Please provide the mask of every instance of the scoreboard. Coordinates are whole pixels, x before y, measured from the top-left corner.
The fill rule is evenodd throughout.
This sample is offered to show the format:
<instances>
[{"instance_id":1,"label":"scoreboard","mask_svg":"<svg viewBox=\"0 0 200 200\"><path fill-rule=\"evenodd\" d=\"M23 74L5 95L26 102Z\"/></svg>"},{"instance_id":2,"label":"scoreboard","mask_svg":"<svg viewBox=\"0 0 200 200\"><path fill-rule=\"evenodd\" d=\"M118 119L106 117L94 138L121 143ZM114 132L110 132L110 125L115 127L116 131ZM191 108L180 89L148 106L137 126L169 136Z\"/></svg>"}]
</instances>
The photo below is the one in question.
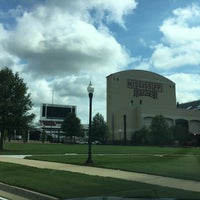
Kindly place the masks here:
<instances>
[{"instance_id":1,"label":"scoreboard","mask_svg":"<svg viewBox=\"0 0 200 200\"><path fill-rule=\"evenodd\" d=\"M76 106L62 105L46 104L42 104L41 107L41 117L47 119L64 119L67 115L67 114L71 112L76 113Z\"/></svg>"}]
</instances>

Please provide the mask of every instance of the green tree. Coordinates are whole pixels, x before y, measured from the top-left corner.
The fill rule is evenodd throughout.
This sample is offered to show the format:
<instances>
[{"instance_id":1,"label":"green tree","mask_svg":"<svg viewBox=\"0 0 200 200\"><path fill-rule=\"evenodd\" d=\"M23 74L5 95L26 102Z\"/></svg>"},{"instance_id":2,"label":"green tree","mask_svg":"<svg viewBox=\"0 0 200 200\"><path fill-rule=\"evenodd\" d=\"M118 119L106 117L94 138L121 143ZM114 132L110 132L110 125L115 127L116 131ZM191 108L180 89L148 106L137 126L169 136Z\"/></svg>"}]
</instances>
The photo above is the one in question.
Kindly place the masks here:
<instances>
[{"instance_id":1,"label":"green tree","mask_svg":"<svg viewBox=\"0 0 200 200\"><path fill-rule=\"evenodd\" d=\"M98 140L102 142L102 143L106 143L109 135L109 130L107 124L104 120L103 116L99 113L98 113L93 117L92 126L92 139L94 140Z\"/></svg>"},{"instance_id":2,"label":"green tree","mask_svg":"<svg viewBox=\"0 0 200 200\"><path fill-rule=\"evenodd\" d=\"M162 115L158 115L153 118L150 126L150 130L152 135L152 144L155 145L160 145L171 144L172 140L173 140L172 133L169 128L169 127L168 123L167 123Z\"/></svg>"},{"instance_id":3,"label":"green tree","mask_svg":"<svg viewBox=\"0 0 200 200\"><path fill-rule=\"evenodd\" d=\"M190 134L187 127L179 125L176 125L172 127L171 128L174 138L174 140L178 142L178 144L183 145L187 145L188 142L192 140L192 134Z\"/></svg>"},{"instance_id":4,"label":"green tree","mask_svg":"<svg viewBox=\"0 0 200 200\"><path fill-rule=\"evenodd\" d=\"M28 89L22 78L20 78L18 73L14 73L8 68L6 67L1 70L0 71L0 130L1 134L0 141L0 150L3 150L3 143L4 133L6 130L10 139L12 133L16 130L21 130L28 129L28 127L29 123L33 120L34 116L34 114L30 114L28 110L31 110L33 104L32 103L30 96L27 92Z\"/></svg>"},{"instance_id":5,"label":"green tree","mask_svg":"<svg viewBox=\"0 0 200 200\"><path fill-rule=\"evenodd\" d=\"M46 134L45 130L42 130L42 135L40 136L42 136L41 140L42 138L42 143L44 143L46 139L47 134Z\"/></svg>"},{"instance_id":6,"label":"green tree","mask_svg":"<svg viewBox=\"0 0 200 200\"><path fill-rule=\"evenodd\" d=\"M151 135L149 130L145 125L142 129L135 131L132 137L132 144L137 145L146 145L151 144L151 139L152 141Z\"/></svg>"},{"instance_id":7,"label":"green tree","mask_svg":"<svg viewBox=\"0 0 200 200\"><path fill-rule=\"evenodd\" d=\"M72 143L74 137L74 143L75 141L75 136L82 136L83 133L82 128L81 122L79 118L77 117L75 113L71 112L69 113L68 113L62 124L62 129L66 136L70 137L71 143Z\"/></svg>"}]
</instances>

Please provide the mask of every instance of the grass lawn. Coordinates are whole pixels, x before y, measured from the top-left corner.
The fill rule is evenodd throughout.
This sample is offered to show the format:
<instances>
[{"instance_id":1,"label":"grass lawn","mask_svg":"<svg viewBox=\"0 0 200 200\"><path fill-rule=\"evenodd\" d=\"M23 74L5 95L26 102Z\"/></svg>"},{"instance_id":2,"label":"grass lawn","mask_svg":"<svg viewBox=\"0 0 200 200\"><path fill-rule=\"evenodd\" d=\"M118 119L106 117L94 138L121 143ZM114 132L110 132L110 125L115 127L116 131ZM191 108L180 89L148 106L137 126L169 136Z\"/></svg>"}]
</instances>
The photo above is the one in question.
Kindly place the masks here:
<instances>
[{"instance_id":1,"label":"grass lawn","mask_svg":"<svg viewBox=\"0 0 200 200\"><path fill-rule=\"evenodd\" d=\"M141 183L120 180L116 179L99 177L67 172L61 172L53 170L46 170L27 167L18 165L2 163L0 166L0 181L19 186L24 187L63 198L68 198L84 196L96 196L101 195L135 197L165 197L188 198L188 199L195 198L200 199L200 193L190 192L149 185ZM200 148L145 147L125 146L93 145L92 148L94 165L101 167L112 168L131 171L175 177L200 181ZM0 154L14 154L35 155L30 159L35 159L77 164L82 164L86 162L88 149L87 145L46 144L30 143L32 144L14 143L5 143L4 147L5 151L1 152ZM79 155L67 155L67 153L76 153Z\"/></svg>"},{"instance_id":2,"label":"grass lawn","mask_svg":"<svg viewBox=\"0 0 200 200\"><path fill-rule=\"evenodd\" d=\"M145 173L160 175L200 181L200 148L159 147L133 146L123 146L101 145L93 145L92 148L94 164L96 166L101 167L118 169L130 171ZM64 163L81 164L85 163L87 156L88 145L80 145L52 144L32 143L28 144L20 143L5 143L5 151L1 154L29 154L34 155L29 159L34 159L58 162ZM67 156L66 153L76 153L80 155L73 155ZM101 154L103 155L96 155Z\"/></svg>"},{"instance_id":3,"label":"grass lawn","mask_svg":"<svg viewBox=\"0 0 200 200\"><path fill-rule=\"evenodd\" d=\"M57 154L74 153L83 154L87 154L88 150L88 146L87 145L67 144L55 144L43 143L23 143L19 142L11 143L6 142L4 145L4 151L0 152L0 156L2 154ZM92 145L92 152L95 154L155 154L159 155L160 154L187 154L200 155L200 148L191 148L165 147L161 147L129 146L122 146L102 145Z\"/></svg>"},{"instance_id":4,"label":"grass lawn","mask_svg":"<svg viewBox=\"0 0 200 200\"><path fill-rule=\"evenodd\" d=\"M106 178L95 176L91 176L77 173L57 171L55 170L40 169L14 164L4 163L0 163L0 181L13 185L14 185L29 189L47 194L60 198L73 198L95 196L117 196L137 198L167 198L190 199L200 199L200 193L186 191L151 185L137 182L120 180L121 179Z\"/></svg>"},{"instance_id":5,"label":"grass lawn","mask_svg":"<svg viewBox=\"0 0 200 200\"><path fill-rule=\"evenodd\" d=\"M160 157L161 156L145 155L93 155L94 166L106 168L110 168L123 170L143 173L160 175L162 176L173 177L192 180L200 181L200 156L196 156L190 155L191 156L177 155L168 155ZM55 162L68 163L81 165L85 163L87 156L85 155L78 155L64 156L58 155L56 156L35 156L27 157L30 159L43 160Z\"/></svg>"}]
</instances>

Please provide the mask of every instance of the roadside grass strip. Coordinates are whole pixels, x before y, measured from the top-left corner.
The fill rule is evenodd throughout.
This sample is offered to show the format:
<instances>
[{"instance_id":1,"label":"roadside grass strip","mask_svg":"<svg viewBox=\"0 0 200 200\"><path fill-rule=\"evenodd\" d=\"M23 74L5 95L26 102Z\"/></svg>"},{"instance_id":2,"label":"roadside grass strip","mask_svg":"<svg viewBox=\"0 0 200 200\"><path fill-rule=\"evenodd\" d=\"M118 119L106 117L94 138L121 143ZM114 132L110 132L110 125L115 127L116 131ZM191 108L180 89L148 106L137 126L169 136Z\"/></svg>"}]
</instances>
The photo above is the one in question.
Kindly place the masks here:
<instances>
[{"instance_id":1,"label":"roadside grass strip","mask_svg":"<svg viewBox=\"0 0 200 200\"><path fill-rule=\"evenodd\" d=\"M191 192L183 190L175 189L147 184L142 183L133 181L127 181L119 179L85 175L85 174L70 172L53 170L49 169L42 169L15 164L5 163L0 162L0 181L8 184L24 188L38 192L46 194L60 198L73 198L95 196L115 196L137 198L167 198L196 199L200 198L200 193L196 192Z\"/></svg>"}]
</instances>

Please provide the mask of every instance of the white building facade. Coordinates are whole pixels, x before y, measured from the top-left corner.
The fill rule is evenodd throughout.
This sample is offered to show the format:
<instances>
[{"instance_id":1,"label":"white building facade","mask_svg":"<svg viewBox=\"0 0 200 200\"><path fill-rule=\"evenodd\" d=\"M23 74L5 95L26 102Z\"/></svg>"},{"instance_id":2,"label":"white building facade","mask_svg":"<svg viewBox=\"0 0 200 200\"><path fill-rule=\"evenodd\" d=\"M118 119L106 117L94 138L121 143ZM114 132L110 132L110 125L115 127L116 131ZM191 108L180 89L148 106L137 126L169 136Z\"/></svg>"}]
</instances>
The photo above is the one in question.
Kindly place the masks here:
<instances>
[{"instance_id":1,"label":"white building facade","mask_svg":"<svg viewBox=\"0 0 200 200\"><path fill-rule=\"evenodd\" d=\"M180 124L187 126L190 132L194 134L200 134L200 110L196 109L190 110L181 106L177 106L176 97L176 87L174 82L161 75L152 72L140 70L126 70L128 71L123 71L112 74L107 77L107 122L109 127L112 134L111 139L114 141L127 140L131 140L132 135L135 131L140 129L145 126L149 126L151 124L152 118L158 115L163 115L170 126Z\"/></svg>"}]
</instances>

